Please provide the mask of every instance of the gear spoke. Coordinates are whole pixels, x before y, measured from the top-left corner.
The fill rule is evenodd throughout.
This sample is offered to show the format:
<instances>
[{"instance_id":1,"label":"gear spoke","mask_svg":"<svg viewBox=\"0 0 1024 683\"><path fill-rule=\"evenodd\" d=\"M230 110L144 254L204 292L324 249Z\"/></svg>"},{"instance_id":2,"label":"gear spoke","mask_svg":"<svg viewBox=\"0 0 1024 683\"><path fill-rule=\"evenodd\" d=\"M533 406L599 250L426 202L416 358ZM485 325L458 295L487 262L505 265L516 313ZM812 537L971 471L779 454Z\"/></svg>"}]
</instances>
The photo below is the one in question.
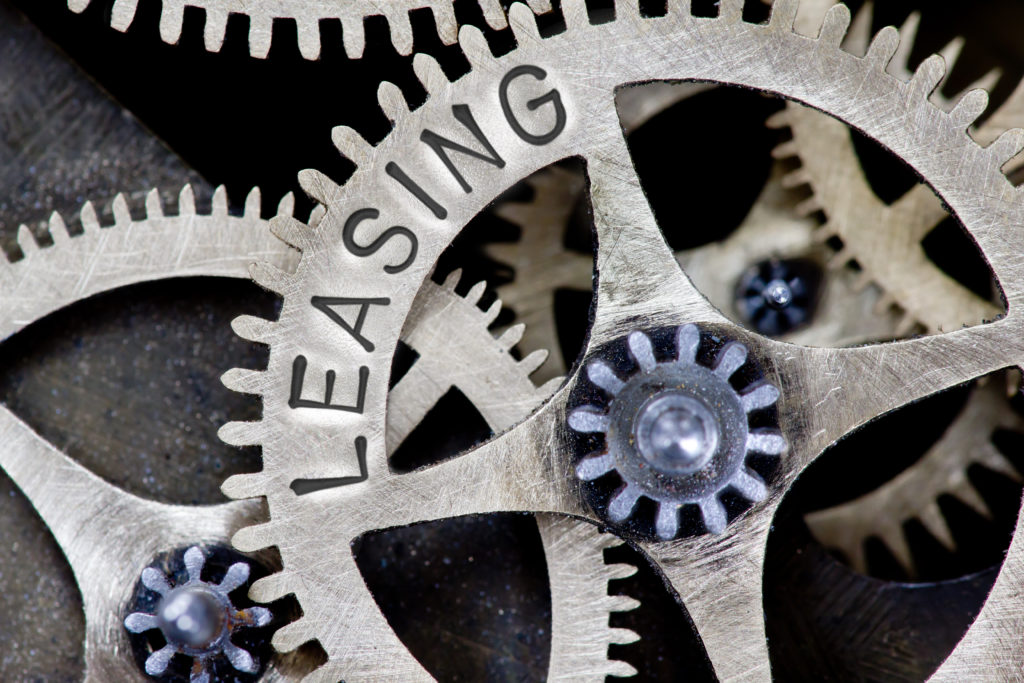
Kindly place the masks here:
<instances>
[{"instance_id":1,"label":"gear spoke","mask_svg":"<svg viewBox=\"0 0 1024 683\"><path fill-rule=\"evenodd\" d=\"M119 654L129 649L117 610L110 609L110 595L118 595L135 582L140 567L164 549L202 540L225 543L233 531L252 520L260 508L258 501L242 501L203 507L172 506L140 499L111 485L73 461L35 433L5 407L0 407L0 434L5 445L0 454L0 465L28 498L54 536L68 560L82 594L87 626L85 649L87 670L129 681L136 673L133 663ZM159 590L169 590L169 586L146 573L142 576ZM111 534L111 529L127 530L123 533ZM111 647L111 638L119 644ZM164 660L156 658L153 666Z\"/></svg>"},{"instance_id":2,"label":"gear spoke","mask_svg":"<svg viewBox=\"0 0 1024 683\"><path fill-rule=\"evenodd\" d=\"M643 191L617 120L610 126L595 126L595 130L611 130L595 145L602 153L590 157L587 168L590 184L590 196L597 239L597 297L596 316L591 335L591 345L602 343L617 335L624 320L635 319L640 309L653 322L679 320L722 321L726 320L705 298L682 271L659 229Z\"/></svg>"}]
</instances>

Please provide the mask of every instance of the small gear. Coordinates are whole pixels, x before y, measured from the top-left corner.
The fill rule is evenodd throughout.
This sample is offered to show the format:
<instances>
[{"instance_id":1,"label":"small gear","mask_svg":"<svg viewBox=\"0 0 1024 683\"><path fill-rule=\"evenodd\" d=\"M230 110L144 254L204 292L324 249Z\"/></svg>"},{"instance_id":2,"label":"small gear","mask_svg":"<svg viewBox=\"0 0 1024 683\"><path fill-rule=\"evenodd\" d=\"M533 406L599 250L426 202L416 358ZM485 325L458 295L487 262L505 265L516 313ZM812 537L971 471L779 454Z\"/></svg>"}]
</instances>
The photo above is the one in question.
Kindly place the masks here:
<instances>
[{"instance_id":1,"label":"small gear","mask_svg":"<svg viewBox=\"0 0 1024 683\"><path fill-rule=\"evenodd\" d=\"M582 458L576 466L576 476L586 483L616 471L623 483L606 505L600 505L611 522L620 526L633 513L641 496L657 504L655 531L660 540L672 540L679 532L679 513L683 505L698 505L707 532L720 534L727 524L727 512L719 497L729 488L753 503L763 500L768 492L761 476L747 466L747 459L753 452L777 457L785 451L785 440L776 428L749 429L749 414L772 407L780 395L777 388L766 382L747 383L741 394L729 381L748 360L746 347L737 342L727 342L717 353L710 368L697 360L702 335L695 324L680 326L675 335L675 355L671 361L658 362L649 334L636 330L627 337L628 348L639 370L624 381L600 354L586 364L589 382L611 396L606 409L589 403L573 408L568 415L568 424L575 432L604 434L605 448Z\"/></svg>"},{"instance_id":2,"label":"small gear","mask_svg":"<svg viewBox=\"0 0 1024 683\"><path fill-rule=\"evenodd\" d=\"M448 46L457 39L457 24L452 0L389 0L385 3L368 0L286 0L275 2L260 0L163 0L159 34L166 43L176 44L181 37L186 7L202 8L206 15L204 35L206 50L219 53L224 43L228 20L231 15L245 15L249 21L249 49L252 57L263 59L269 54L276 19L293 19L296 24L298 47L304 58L312 60L318 59L321 51L320 20L339 20L342 25L344 47L349 58L356 59L362 56L365 45L364 20L372 16L384 16L389 23L393 45L400 54L409 55L413 48L413 33L409 13L414 10L430 9L441 41ZM139 0L114 0L110 15L110 26L120 31L126 31L134 20ZM507 28L507 21L500 0L477 0L486 22L492 28L498 30ZM93 0L66 0L72 12L80 13L89 7ZM529 0L531 7L538 12L550 11L550 0Z\"/></svg>"},{"instance_id":3,"label":"small gear","mask_svg":"<svg viewBox=\"0 0 1024 683\"><path fill-rule=\"evenodd\" d=\"M210 583L201 579L205 558L200 547L192 546L183 554L188 577L186 582L172 586L163 572L150 566L141 573L143 586L161 596L154 614L135 612L125 617L125 628L134 634L159 629L167 644L149 656L145 664L146 674L159 676L165 673L172 657L178 654L193 658L190 683L210 683L210 661L223 655L238 672L255 675L260 669L259 661L249 652L232 643L231 638L238 629L266 626L273 617L269 609L257 606L239 610L234 607L229 594L248 582L250 567L245 561L231 565L219 583Z\"/></svg>"}]
</instances>

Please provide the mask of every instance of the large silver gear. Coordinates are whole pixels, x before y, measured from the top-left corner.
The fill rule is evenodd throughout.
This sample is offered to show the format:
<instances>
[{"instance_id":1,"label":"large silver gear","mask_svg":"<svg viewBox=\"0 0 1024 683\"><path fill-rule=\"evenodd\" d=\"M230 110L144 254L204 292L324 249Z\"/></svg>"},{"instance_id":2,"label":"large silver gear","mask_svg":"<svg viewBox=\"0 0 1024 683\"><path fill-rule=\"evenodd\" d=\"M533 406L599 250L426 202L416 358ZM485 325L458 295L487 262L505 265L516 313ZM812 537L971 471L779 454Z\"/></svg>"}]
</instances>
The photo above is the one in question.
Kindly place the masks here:
<instances>
[{"instance_id":1,"label":"large silver gear","mask_svg":"<svg viewBox=\"0 0 1024 683\"><path fill-rule=\"evenodd\" d=\"M42 439L7 409L0 406L0 427L6 446L0 456L0 465L33 504L66 556L82 592L86 618L86 681L133 680L140 678L121 621L139 572L160 552L198 542L227 546L232 533L263 516L257 500L198 507L168 505L145 500L107 483ZM146 218L133 220L127 201L120 194L113 202L113 225L101 226L94 206L86 204L79 216L84 232L71 237L59 213L51 216L48 229L55 245L41 249L26 226L18 232L23 258L13 263L0 262L0 340L8 338L38 319L78 301L116 288L155 280L194 276L247 278L250 264L257 259L294 269L298 253L274 236L260 213L260 191L250 192L241 215L230 214L224 187L215 192L210 215L197 213L192 189L186 186L180 194L175 214L166 215L155 189L146 200ZM434 403L424 404L432 388L457 386L497 430L518 420L553 391L558 382L538 388L529 380L530 371L545 358L541 351L519 362L509 354L521 327L495 340L487 330L499 306L484 312L475 305L484 287L478 286L468 298L454 294L457 275L441 286L427 282L418 298L420 321L411 318L403 339L422 356L389 396L396 419L388 432L397 447ZM632 610L639 604L630 597L608 595L608 581L629 576L637 569L627 564L604 564L603 551L622 542L585 524L549 515L536 516L548 566L553 614L550 674L556 680L603 680L606 675L628 676L637 673L627 663L608 659L608 644L635 642L636 633L608 625L611 612ZM285 657L260 680L295 680L302 668L294 657ZM289 195L278 206L279 215L290 215L294 205ZM475 371L466 368L466 350L478 357ZM110 529L126 529L128 534L109 534ZM494 401L500 389L506 400ZM510 392L521 400L507 401Z\"/></svg>"},{"instance_id":2,"label":"large silver gear","mask_svg":"<svg viewBox=\"0 0 1024 683\"><path fill-rule=\"evenodd\" d=\"M719 536L693 535L670 542L634 541L663 573L689 612L720 680L767 680L770 676L763 617L761 568L772 518L787 488L829 445L875 417L962 382L1024 361L1020 311L1024 290L1020 261L1024 199L1000 170L1024 146L1024 131L1013 130L982 148L966 132L988 104L984 91L968 92L949 113L927 100L945 74L941 60L930 59L905 83L884 71L900 44L896 29L880 31L863 58L839 49L851 16L843 5L830 9L816 39L792 32L797 2L775 2L769 24L753 25L742 21L743 2L722 0L717 18L692 17L687 3L672 3L664 17L641 17L635 3L618 2L615 21L591 26L583 1L569 0L562 5L567 31L541 39L532 12L518 4L509 13L518 48L495 59L478 29L463 27L459 39L472 71L450 84L434 60L419 54L413 64L430 97L412 116L394 88L382 88L382 107L396 126L377 146L346 129L334 136L340 150L359 167L342 187L316 171L300 175L304 189L328 208L316 230L291 219L278 219L276 230L304 254L295 274L264 266L253 271L258 283L285 296L280 319L241 325L245 337L271 345L268 369L246 377L245 390L263 396L264 418L256 423L230 423L221 432L230 443L262 445L264 469L226 480L223 491L234 497L266 496L271 520L237 533L233 542L242 551L277 546L285 569L256 583L250 594L264 601L295 593L305 615L277 632L273 644L284 651L316 638L329 658L310 680L422 680L427 672L404 655L380 611L357 608L367 603L355 564L342 552L323 561L325 536L338 548L366 531L444 517L504 510L553 511L607 524L583 502L574 479L565 410L576 375L529 419L461 457L407 475L387 471L384 421L388 368L415 293L444 247L464 225L507 186L568 155L586 160L598 243L596 301L586 356L618 339L640 319L655 327L695 322L743 343L781 391L776 417L790 447L768 487L766 499L734 518ZM1006 317L987 324L899 342L838 349L797 346L754 335L727 320L696 291L662 240L632 167L614 106L614 91L623 84L662 79L711 81L769 91L825 111L866 133L914 168L956 213L988 259L1009 303ZM340 289L350 298L391 298L363 320L358 336L373 340L373 350L308 302ZM426 129L457 137L473 151L445 161L417 142ZM991 645L971 662L977 675L1005 651ZM356 472L358 444L365 446L367 478L344 486ZM322 394L326 372L345 383L343 397ZM314 494L297 495L292 484L309 480L329 487ZM289 406L297 376L307 384L297 395L305 406Z\"/></svg>"},{"instance_id":3,"label":"large silver gear","mask_svg":"<svg viewBox=\"0 0 1024 683\"><path fill-rule=\"evenodd\" d=\"M361 57L365 46L364 19L373 16L384 16L388 21L393 45L401 55L411 54L413 47L413 34L409 13L414 10L430 9L441 41L448 46L456 41L458 29L452 0L389 0L382 2L367 0L163 0L159 34L165 42L175 44L180 39L186 7L202 8L205 12L204 42L207 50L219 53L225 39L228 19L232 15L246 15L249 21L249 47L252 58L267 58L271 46L275 19L293 19L296 24L296 36L300 52L306 59L317 60L321 53L320 21L332 19L341 21L345 52L352 59ZM111 27L125 32L134 20L139 0L114 0L110 15ZM507 22L500 0L477 0L486 22L492 29L504 29ZM93 0L67 0L68 7L75 12L83 12ZM550 0L529 0L531 7L540 12L550 11Z\"/></svg>"}]
</instances>

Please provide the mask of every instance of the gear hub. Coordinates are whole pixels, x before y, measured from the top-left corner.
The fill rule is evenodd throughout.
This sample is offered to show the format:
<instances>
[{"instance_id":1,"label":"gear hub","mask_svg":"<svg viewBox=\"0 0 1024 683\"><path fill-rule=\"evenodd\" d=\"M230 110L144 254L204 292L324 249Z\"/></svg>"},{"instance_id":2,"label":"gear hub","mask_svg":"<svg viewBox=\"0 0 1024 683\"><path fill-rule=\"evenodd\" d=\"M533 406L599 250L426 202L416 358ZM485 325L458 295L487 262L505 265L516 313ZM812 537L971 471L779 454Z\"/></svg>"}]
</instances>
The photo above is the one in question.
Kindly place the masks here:
<instances>
[{"instance_id":1,"label":"gear hub","mask_svg":"<svg viewBox=\"0 0 1024 683\"><path fill-rule=\"evenodd\" d=\"M814 315L822 278L820 267L809 259L770 259L755 264L746 270L737 283L735 296L736 307L742 318L758 332L770 336L782 335L807 324Z\"/></svg>"},{"instance_id":2,"label":"gear hub","mask_svg":"<svg viewBox=\"0 0 1024 683\"><path fill-rule=\"evenodd\" d=\"M724 530L729 516L719 496L729 490L752 502L763 500L767 492L763 478L748 465L748 456L758 453L769 456L780 456L787 447L770 411L780 394L776 387L760 378L746 379L759 374L747 356L746 346L731 340L713 351L709 365L701 361L702 334L696 325L690 324L675 329L657 355L675 354L671 360L658 361L652 339L666 338L665 331L633 331L624 342L638 369L625 380L613 365L621 357L612 344L586 365L587 380L581 380L574 393L576 407L569 411L568 424L576 433L598 435L597 448L584 455L575 466L578 479L591 483L615 473L621 482L610 496L589 496L594 509L618 526L634 515L642 498L657 504L653 536L667 541L680 535L680 509L691 504L699 508L705 529L716 534ZM743 365L751 370L738 379L734 377Z\"/></svg>"},{"instance_id":3,"label":"gear hub","mask_svg":"<svg viewBox=\"0 0 1024 683\"><path fill-rule=\"evenodd\" d=\"M190 683L209 683L213 659L223 655L234 669L244 674L257 674L260 668L259 662L251 653L231 642L231 637L238 629L263 627L270 623L273 614L266 608L257 606L236 610L229 594L249 580L250 566L244 562L236 562L229 567L219 584L202 581L201 575L206 557L197 545L185 551L184 562L188 577L186 581L173 587L164 572L152 567L145 569L140 577L144 587L160 596L153 613L134 612L125 619L124 624L128 631L136 634L158 629L166 642L165 646L152 652L145 661L145 672L152 676L165 675L173 655L180 654L193 658Z\"/></svg>"}]
</instances>

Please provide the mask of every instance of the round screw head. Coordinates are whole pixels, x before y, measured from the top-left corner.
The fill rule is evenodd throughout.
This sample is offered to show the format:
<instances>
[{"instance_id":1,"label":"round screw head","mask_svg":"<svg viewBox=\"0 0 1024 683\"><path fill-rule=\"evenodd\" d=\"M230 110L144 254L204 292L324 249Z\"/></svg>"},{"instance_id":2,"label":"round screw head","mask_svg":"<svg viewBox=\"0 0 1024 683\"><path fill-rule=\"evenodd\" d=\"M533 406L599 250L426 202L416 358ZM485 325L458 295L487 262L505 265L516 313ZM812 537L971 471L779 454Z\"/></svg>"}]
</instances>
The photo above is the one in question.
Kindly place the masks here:
<instances>
[{"instance_id":1,"label":"round screw head","mask_svg":"<svg viewBox=\"0 0 1024 683\"><path fill-rule=\"evenodd\" d=\"M679 393L672 392L656 395L638 410L634 428L638 451L652 467L669 474L690 474L702 468L717 450L720 433L718 421L714 413L698 399Z\"/></svg>"},{"instance_id":2,"label":"round screw head","mask_svg":"<svg viewBox=\"0 0 1024 683\"><path fill-rule=\"evenodd\" d=\"M210 590L202 586L186 586L172 591L161 600L157 608L158 625L169 643L200 649L209 648L222 635L225 625L229 618L228 611L230 607Z\"/></svg>"}]
</instances>

